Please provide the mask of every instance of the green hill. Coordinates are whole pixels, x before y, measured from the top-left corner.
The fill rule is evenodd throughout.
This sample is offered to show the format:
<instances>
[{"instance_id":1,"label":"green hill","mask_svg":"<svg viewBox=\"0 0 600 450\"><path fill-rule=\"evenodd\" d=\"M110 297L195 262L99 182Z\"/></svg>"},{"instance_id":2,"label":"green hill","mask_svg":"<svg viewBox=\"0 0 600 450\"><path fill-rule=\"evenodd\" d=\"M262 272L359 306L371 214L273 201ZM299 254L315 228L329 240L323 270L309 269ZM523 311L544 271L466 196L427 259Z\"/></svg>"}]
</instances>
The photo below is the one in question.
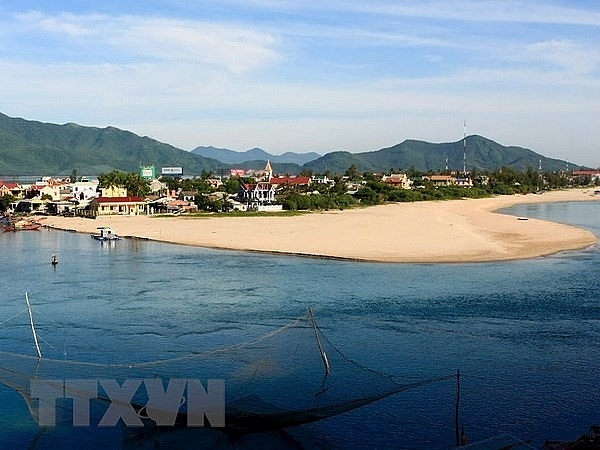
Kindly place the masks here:
<instances>
[{"instance_id":1,"label":"green hill","mask_svg":"<svg viewBox=\"0 0 600 450\"><path fill-rule=\"evenodd\" d=\"M182 167L185 175L198 175L205 171L225 172L234 165L185 151L155 140L112 127L102 128L81 126L73 123L59 125L8 117L0 112L0 178L24 175L46 175L53 176L70 175L74 169L80 175L96 175L114 170L137 172L140 165L155 165L158 174L162 167ZM331 152L302 166L292 163L272 163L275 173L294 174L306 168L316 173L343 173L353 164L361 172L385 172L391 170L407 170L413 168L423 171L443 171L447 164L449 170L463 170L463 141L436 144L414 140L407 140L392 147L365 153ZM541 158L542 171L564 170L566 161L547 158L527 149L519 147L506 147L483 137L475 135L466 138L466 169L494 170L508 165L521 172L529 167L537 169ZM252 160L234 166L247 169L263 169L266 161ZM579 167L571 164L570 169Z\"/></svg>"},{"instance_id":2,"label":"green hill","mask_svg":"<svg viewBox=\"0 0 600 450\"><path fill-rule=\"evenodd\" d=\"M317 173L325 172L342 173L354 164L359 171L384 172L393 169L406 170L412 168L422 171L432 171L445 170L447 157L447 169L458 171L463 169L463 139L457 142L436 144L415 140L407 140L392 147L382 149L377 151L353 154L346 152L336 152L327 154L316 160L307 163L303 167ZM564 170L567 162L559 160L548 158L527 149L519 147L505 147L493 141L476 135L466 137L466 164L467 170L475 169L492 171L504 167L512 167L519 171L523 171L530 167L537 169L541 159L542 171L548 171ZM575 168L571 163L570 168Z\"/></svg>"},{"instance_id":3,"label":"green hill","mask_svg":"<svg viewBox=\"0 0 600 450\"><path fill-rule=\"evenodd\" d=\"M63 125L44 123L9 117L0 113L0 176L33 175L43 174L53 176L68 175L75 169L79 175L93 175L114 170L137 172L140 165L155 165L158 173L162 167L183 167L184 174L199 174L204 170L208 171L222 168L223 164L213 159L202 157L146 137L112 127L103 128L87 127L71 123Z\"/></svg>"}]
</instances>

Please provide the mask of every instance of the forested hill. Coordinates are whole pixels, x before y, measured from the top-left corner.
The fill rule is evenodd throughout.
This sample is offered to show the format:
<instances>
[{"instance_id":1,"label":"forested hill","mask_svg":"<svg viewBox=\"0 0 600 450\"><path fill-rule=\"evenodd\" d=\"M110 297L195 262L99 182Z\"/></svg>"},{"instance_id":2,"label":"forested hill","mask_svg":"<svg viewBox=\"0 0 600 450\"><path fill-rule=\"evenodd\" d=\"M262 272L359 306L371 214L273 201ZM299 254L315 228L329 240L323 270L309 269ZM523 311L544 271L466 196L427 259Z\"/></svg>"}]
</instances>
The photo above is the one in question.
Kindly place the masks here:
<instances>
[{"instance_id":1,"label":"forested hill","mask_svg":"<svg viewBox=\"0 0 600 450\"><path fill-rule=\"evenodd\" d=\"M447 166L449 170L459 171L463 169L464 144L462 140L451 143L431 143L415 140L407 140L394 146L376 151L360 153L338 152L329 153L318 159L305 164L304 168L319 173L328 171L334 173L344 172L347 168L354 164L360 172L384 172L393 168L405 170L412 168L422 171L435 171L444 170ZM466 167L468 171L473 169L491 171L504 167L511 167L519 171L523 171L530 167L537 170L541 161L542 171L551 171L564 170L566 166L565 161L545 157L528 149L517 147L507 147L481 136L474 135L466 137ZM569 169L580 167L570 163Z\"/></svg>"},{"instance_id":2,"label":"forested hill","mask_svg":"<svg viewBox=\"0 0 600 450\"><path fill-rule=\"evenodd\" d=\"M0 178L21 175L46 175L53 176L70 175L74 170L81 175L96 175L114 170L137 172L140 166L155 165L158 174L162 167L182 167L185 175L199 175L204 171L222 172L234 166L230 163L198 155L146 137L112 127L100 128L83 126L71 123L62 125L12 118L0 113ZM365 153L332 152L301 166L292 162L271 164L275 172L293 174L307 169L315 173L326 173L341 174L354 164L359 172L387 172L393 169L402 170L438 171L447 168L459 172L463 167L463 140L451 143L430 143L410 139L391 147ZM537 170L541 161L542 171L563 171L568 164L564 161L545 157L530 150L519 147L506 147L483 137L474 135L466 137L466 165L468 170L476 169L492 171L507 166L522 172L530 167ZM235 165L235 167L258 169L264 168L265 161L255 160ZM569 169L580 168L574 164L569 164Z\"/></svg>"},{"instance_id":3,"label":"forested hill","mask_svg":"<svg viewBox=\"0 0 600 450\"><path fill-rule=\"evenodd\" d=\"M48 175L52 176L69 175L75 169L79 175L93 175L114 170L138 172L140 165L155 165L158 171L163 167L183 167L184 174L199 174L204 170L208 171L217 169L221 164L216 160L193 154L147 137L142 137L130 132L111 127L101 128L82 126L72 123L61 125L26 120L19 118L12 118L0 113L0 176L21 175Z\"/></svg>"}]
</instances>

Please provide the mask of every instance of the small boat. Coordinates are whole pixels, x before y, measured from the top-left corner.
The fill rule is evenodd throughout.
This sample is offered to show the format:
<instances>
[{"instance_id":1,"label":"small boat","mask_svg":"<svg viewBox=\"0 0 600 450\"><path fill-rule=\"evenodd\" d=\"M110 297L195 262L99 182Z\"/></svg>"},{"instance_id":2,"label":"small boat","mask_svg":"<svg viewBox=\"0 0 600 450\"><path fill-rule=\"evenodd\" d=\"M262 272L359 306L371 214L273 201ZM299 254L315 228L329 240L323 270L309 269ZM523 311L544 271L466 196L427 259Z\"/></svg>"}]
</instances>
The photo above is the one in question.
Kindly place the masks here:
<instances>
[{"instance_id":1,"label":"small boat","mask_svg":"<svg viewBox=\"0 0 600 450\"><path fill-rule=\"evenodd\" d=\"M518 220L522 221L526 221L529 219L526 217L517 217Z\"/></svg>"},{"instance_id":2,"label":"small boat","mask_svg":"<svg viewBox=\"0 0 600 450\"><path fill-rule=\"evenodd\" d=\"M98 227L99 232L91 235L91 238L101 241L110 241L121 240L122 238L114 233L111 228L107 227Z\"/></svg>"},{"instance_id":3,"label":"small boat","mask_svg":"<svg viewBox=\"0 0 600 450\"><path fill-rule=\"evenodd\" d=\"M8 223L7 225L4 225L4 232L18 231L35 230L40 230L41 224L37 222L29 220L19 220L17 221Z\"/></svg>"}]
</instances>

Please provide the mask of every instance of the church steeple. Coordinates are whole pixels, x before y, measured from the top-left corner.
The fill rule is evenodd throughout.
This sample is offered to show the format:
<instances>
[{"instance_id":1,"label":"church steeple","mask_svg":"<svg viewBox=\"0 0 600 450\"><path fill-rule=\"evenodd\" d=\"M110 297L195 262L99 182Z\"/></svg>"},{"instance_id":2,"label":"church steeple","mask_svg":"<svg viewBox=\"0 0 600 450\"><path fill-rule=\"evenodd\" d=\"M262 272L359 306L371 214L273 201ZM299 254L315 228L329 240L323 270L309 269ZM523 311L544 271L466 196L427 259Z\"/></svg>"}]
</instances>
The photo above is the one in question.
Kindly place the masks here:
<instances>
[{"instance_id":1,"label":"church steeple","mask_svg":"<svg viewBox=\"0 0 600 450\"><path fill-rule=\"evenodd\" d=\"M273 175L273 171L269 160L267 160L266 166L264 172L265 170L265 175L268 181L269 180L271 179Z\"/></svg>"}]
</instances>

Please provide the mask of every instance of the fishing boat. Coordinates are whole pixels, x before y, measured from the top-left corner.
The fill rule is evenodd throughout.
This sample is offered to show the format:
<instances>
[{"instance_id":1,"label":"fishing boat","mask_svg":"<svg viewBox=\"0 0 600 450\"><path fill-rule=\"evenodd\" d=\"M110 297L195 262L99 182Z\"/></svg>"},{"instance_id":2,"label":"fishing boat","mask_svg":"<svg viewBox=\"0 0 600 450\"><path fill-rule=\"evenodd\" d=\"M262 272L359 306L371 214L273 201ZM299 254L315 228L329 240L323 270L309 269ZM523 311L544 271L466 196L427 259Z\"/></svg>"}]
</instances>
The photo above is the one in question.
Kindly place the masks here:
<instances>
[{"instance_id":1,"label":"fishing boat","mask_svg":"<svg viewBox=\"0 0 600 450\"><path fill-rule=\"evenodd\" d=\"M40 230L41 224L37 222L30 220L25 220L19 220L12 222L10 222L3 227L5 232L23 231L32 230Z\"/></svg>"},{"instance_id":2,"label":"fishing boat","mask_svg":"<svg viewBox=\"0 0 600 450\"><path fill-rule=\"evenodd\" d=\"M121 240L122 238L114 233L111 228L107 227L98 227L98 233L92 234L90 237L99 241L110 241Z\"/></svg>"}]
</instances>

